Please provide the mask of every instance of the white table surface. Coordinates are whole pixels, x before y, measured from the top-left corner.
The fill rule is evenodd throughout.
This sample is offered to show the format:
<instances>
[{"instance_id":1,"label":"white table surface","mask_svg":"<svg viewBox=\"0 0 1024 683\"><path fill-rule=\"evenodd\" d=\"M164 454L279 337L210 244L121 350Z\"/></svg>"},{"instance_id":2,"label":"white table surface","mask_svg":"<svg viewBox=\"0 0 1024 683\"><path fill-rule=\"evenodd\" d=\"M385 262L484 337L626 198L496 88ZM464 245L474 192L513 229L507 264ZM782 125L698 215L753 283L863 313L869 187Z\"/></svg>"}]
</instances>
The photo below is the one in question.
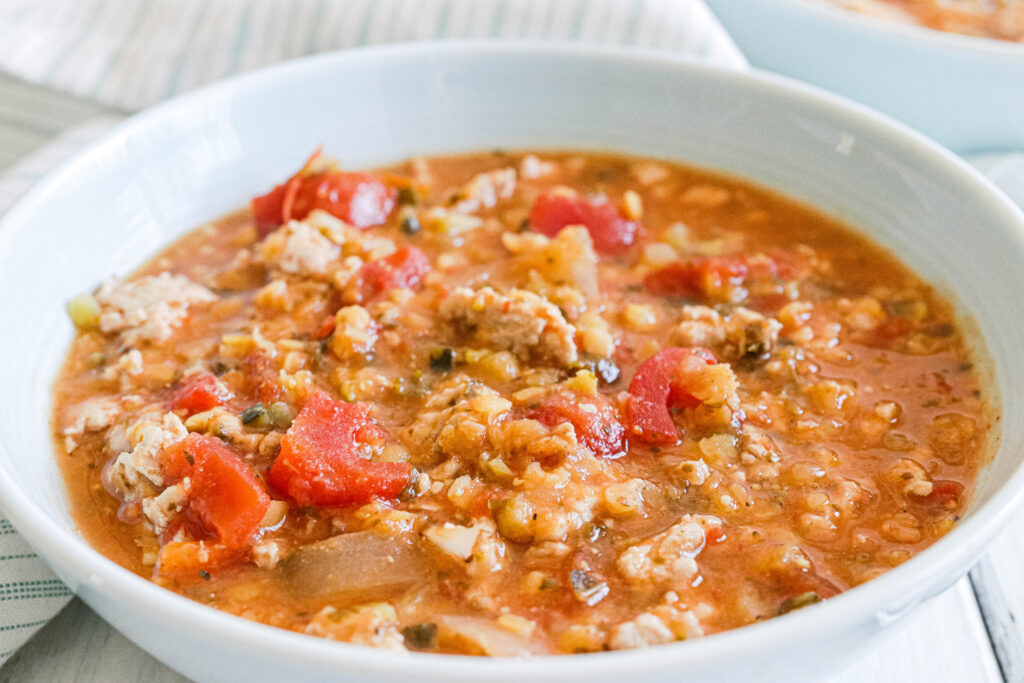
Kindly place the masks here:
<instances>
[{"instance_id":1,"label":"white table surface","mask_svg":"<svg viewBox=\"0 0 1024 683\"><path fill-rule=\"evenodd\" d=\"M930 683L1024 683L1024 621L1015 617L1024 614L1024 513L1019 513L1016 520L970 573L948 591L921 608L896 635L848 671L835 678L834 683L904 683L920 681ZM141 650L107 624L82 602L75 600L0 669L0 683L143 681L154 683L176 683L187 680ZM110 111L95 105L15 81L0 74L0 172L74 124Z\"/></svg>"}]
</instances>

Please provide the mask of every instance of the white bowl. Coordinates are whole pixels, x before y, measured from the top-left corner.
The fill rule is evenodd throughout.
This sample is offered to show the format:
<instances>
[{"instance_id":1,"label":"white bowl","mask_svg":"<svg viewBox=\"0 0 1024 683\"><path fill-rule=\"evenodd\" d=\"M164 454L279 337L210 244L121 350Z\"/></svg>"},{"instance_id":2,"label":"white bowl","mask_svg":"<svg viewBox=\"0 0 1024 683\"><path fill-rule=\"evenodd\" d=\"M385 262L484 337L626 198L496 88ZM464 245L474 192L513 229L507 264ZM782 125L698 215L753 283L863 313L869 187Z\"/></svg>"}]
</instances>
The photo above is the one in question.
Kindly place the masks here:
<instances>
[{"instance_id":1,"label":"white bowl","mask_svg":"<svg viewBox=\"0 0 1024 683\"><path fill-rule=\"evenodd\" d=\"M0 223L0 321L0 507L69 585L112 625L167 664L196 680L370 680L606 681L680 679L723 681L749 677L818 681L864 652L917 605L951 585L974 562L1024 491L1024 359L1018 338L1024 322L1018 294L1024 290L1024 216L984 179L946 151L908 129L833 96L769 75L723 71L677 57L593 49L468 43L396 46L309 58L215 85L137 116L38 184ZM502 661L455 656L389 653L307 637L238 619L174 595L117 566L94 551L75 534L50 442L51 384L72 334L62 302L112 273L127 273L164 244L201 223L233 209L287 174L304 155L320 143L351 167L369 166L414 155L500 147L608 149L679 160L749 178L843 218L895 251L972 315L992 361L993 387L1003 404L1002 445L980 482L971 512L946 538L896 570L822 604L732 632L644 651Z\"/></svg>"},{"instance_id":2,"label":"white bowl","mask_svg":"<svg viewBox=\"0 0 1024 683\"><path fill-rule=\"evenodd\" d=\"M959 153L1004 149L1024 149L1024 44L953 34L869 16L827 4L826 0L706 0L753 65L818 85L869 105L902 120Z\"/></svg>"}]
</instances>

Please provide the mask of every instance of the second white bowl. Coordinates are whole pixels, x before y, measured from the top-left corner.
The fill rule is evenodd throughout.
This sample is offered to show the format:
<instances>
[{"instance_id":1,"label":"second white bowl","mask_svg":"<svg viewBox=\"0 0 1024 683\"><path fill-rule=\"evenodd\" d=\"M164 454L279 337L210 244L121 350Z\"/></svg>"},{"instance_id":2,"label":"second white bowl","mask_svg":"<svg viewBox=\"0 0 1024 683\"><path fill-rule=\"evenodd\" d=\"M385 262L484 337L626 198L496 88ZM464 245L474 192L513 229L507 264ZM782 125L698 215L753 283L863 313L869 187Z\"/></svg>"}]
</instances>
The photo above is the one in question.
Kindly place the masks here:
<instances>
[{"instance_id":1,"label":"second white bowl","mask_svg":"<svg viewBox=\"0 0 1024 683\"><path fill-rule=\"evenodd\" d=\"M852 98L898 118L959 153L1006 149L1024 149L1024 44L952 34L863 15L827 4L826 0L706 0L753 65L811 83Z\"/></svg>"}]
</instances>

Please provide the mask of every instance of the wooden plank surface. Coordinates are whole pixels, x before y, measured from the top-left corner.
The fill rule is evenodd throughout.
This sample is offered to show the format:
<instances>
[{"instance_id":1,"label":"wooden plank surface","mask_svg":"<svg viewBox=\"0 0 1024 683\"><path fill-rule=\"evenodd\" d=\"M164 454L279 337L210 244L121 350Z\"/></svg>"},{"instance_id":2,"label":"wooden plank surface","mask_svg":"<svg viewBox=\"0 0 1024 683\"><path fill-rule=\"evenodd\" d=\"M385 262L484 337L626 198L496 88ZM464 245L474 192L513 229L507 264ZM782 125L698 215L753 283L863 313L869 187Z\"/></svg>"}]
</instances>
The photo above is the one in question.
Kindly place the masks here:
<instances>
[{"instance_id":1,"label":"wooden plank surface","mask_svg":"<svg viewBox=\"0 0 1024 683\"><path fill-rule=\"evenodd\" d=\"M984 620L1005 679L1009 683L1024 683L1024 569L1024 511L1019 511L1010 525L993 544L992 548L971 571L970 576Z\"/></svg>"},{"instance_id":2,"label":"wooden plank surface","mask_svg":"<svg viewBox=\"0 0 1024 683\"><path fill-rule=\"evenodd\" d=\"M851 669L835 678L833 683L907 683L913 681L972 683L998 683L1002 681L969 582L965 579L911 617L911 622L881 647ZM85 605L76 599L0 670L0 683L98 683L108 681L146 681L150 683L181 683L186 680L148 655L106 624Z\"/></svg>"},{"instance_id":3,"label":"wooden plank surface","mask_svg":"<svg viewBox=\"0 0 1024 683\"><path fill-rule=\"evenodd\" d=\"M1018 510L1008 527L993 544L990 550L969 573L980 608L1005 680L1012 683L1024 682L1024 569L1024 510ZM1024 207L1024 150L1011 154L988 154L970 158L970 162L992 180L1017 204Z\"/></svg>"}]
</instances>

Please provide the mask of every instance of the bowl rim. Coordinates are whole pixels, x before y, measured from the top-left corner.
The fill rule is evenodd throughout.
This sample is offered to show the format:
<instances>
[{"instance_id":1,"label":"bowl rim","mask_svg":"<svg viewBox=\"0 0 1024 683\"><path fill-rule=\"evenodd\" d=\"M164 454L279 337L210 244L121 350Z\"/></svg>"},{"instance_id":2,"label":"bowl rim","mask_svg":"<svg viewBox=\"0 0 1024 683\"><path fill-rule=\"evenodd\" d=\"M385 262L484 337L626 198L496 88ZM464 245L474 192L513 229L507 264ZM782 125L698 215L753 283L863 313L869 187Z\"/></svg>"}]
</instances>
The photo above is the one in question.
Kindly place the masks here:
<instances>
[{"instance_id":1,"label":"bowl rim","mask_svg":"<svg viewBox=\"0 0 1024 683\"><path fill-rule=\"evenodd\" d=\"M827 631L830 624L873 616L881 621L909 610L932 595L921 595L920 585L947 587L945 580L954 569L958 578L1007 520L1014 507L1024 499L1024 462L1019 465L987 502L968 515L943 538L899 567L822 603L775 618L692 641L672 643L648 649L596 653L583 656L544 656L516 659L411 653L401 657L373 648L325 640L253 622L192 601L163 588L107 559L75 532L64 527L15 486L13 477L0 462L0 508L33 547L70 577L104 592L113 592L137 614L148 613L150 619L171 620L195 634L239 650L256 651L280 661L293 660L316 667L382 676L422 677L483 676L502 681L618 675L630 676L671 665L712 663L739 652L774 649L810 632ZM442 57L464 59L480 56L612 63L633 68L674 70L714 78L747 91L786 95L797 105L813 108L837 121L890 138L893 152L911 150L918 159L940 169L973 200L988 203L990 211L1000 216L999 229L1024 252L1024 215L1005 195L959 157L907 126L855 102L792 79L764 72L720 67L691 56L644 48L582 44L559 45L535 41L459 40L381 45L313 55L257 70L202 87L131 116L40 179L0 219L0 250L4 248L8 235L31 220L31 214L66 181L83 172L136 132L155 128L163 120L189 116L189 110L207 100L229 100L234 93L263 88L296 71L330 70L338 64ZM47 444L46 453L53 458L53 447ZM878 605L899 606L881 611ZM8 453L0 438L0 453Z\"/></svg>"},{"instance_id":2,"label":"bowl rim","mask_svg":"<svg viewBox=\"0 0 1024 683\"><path fill-rule=\"evenodd\" d=\"M856 25L863 29L897 39L910 39L924 42L941 49L966 50L1000 56L1008 56L1024 59L1024 42L1018 42L939 30L914 23L905 23L861 12L830 3L829 0L777 0L779 3L791 5L831 23L843 23Z\"/></svg>"}]
</instances>

